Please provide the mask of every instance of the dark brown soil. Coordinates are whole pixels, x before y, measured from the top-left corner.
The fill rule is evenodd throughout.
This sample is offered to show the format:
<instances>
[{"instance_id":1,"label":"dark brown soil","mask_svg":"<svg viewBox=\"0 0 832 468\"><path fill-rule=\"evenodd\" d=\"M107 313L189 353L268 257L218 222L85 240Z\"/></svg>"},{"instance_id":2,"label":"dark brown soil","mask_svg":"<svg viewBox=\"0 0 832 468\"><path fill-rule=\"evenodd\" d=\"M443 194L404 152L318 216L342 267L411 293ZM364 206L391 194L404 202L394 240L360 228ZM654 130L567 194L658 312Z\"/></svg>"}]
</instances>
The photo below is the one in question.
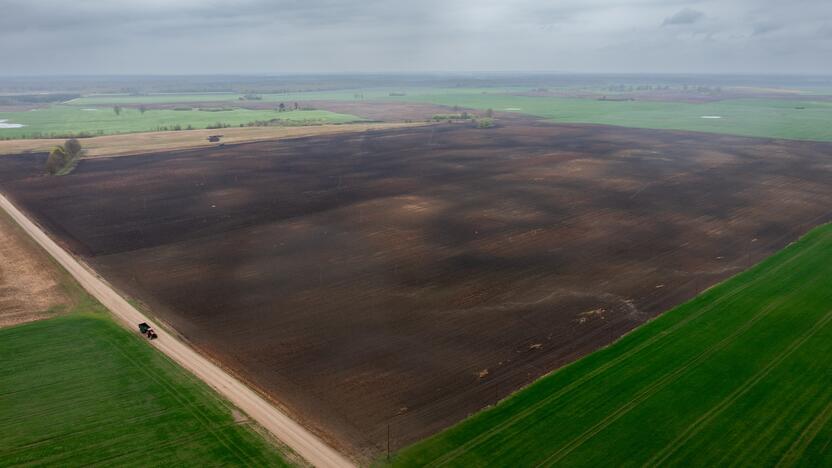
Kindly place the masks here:
<instances>
[{"instance_id":1,"label":"dark brown soil","mask_svg":"<svg viewBox=\"0 0 832 468\"><path fill-rule=\"evenodd\" d=\"M517 121L486 130L455 124L235 145L214 149L83 161L71 176L52 178L35 175L42 156L0 157L0 186L35 218L118 287L141 300L200 348L274 397L330 440L367 456L385 449L388 423L394 449L444 428L550 371L608 343L639 324L780 249L813 226L832 219L832 145L677 132Z\"/></svg>"}]
</instances>

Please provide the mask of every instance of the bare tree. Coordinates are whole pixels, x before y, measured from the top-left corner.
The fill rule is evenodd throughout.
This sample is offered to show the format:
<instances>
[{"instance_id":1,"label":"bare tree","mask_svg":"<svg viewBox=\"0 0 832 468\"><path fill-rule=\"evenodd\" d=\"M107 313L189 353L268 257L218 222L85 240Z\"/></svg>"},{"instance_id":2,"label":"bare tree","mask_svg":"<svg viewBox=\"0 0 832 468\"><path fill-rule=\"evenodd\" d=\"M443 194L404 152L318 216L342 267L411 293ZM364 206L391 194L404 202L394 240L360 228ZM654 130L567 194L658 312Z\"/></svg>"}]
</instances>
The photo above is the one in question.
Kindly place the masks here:
<instances>
[{"instance_id":1,"label":"bare tree","mask_svg":"<svg viewBox=\"0 0 832 468\"><path fill-rule=\"evenodd\" d=\"M115 105L113 108L114 113L118 116L120 115L122 111L122 107L119 105Z\"/></svg>"},{"instance_id":2,"label":"bare tree","mask_svg":"<svg viewBox=\"0 0 832 468\"><path fill-rule=\"evenodd\" d=\"M282 101L279 105L279 112L284 112L286 107L284 103Z\"/></svg>"},{"instance_id":3,"label":"bare tree","mask_svg":"<svg viewBox=\"0 0 832 468\"><path fill-rule=\"evenodd\" d=\"M138 107L139 112L143 115L145 113L147 109L146 108L143 104Z\"/></svg>"}]
</instances>

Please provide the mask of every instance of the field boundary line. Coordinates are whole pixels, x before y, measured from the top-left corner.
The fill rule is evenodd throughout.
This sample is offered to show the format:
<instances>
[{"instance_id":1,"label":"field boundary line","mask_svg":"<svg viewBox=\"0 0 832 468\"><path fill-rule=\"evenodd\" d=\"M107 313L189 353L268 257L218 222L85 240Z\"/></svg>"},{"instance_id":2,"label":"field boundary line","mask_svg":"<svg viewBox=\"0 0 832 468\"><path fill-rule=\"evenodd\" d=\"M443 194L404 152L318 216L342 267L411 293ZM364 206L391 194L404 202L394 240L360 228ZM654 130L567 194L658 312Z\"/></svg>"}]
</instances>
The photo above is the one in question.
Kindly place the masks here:
<instances>
[{"instance_id":1,"label":"field boundary line","mask_svg":"<svg viewBox=\"0 0 832 468\"><path fill-rule=\"evenodd\" d=\"M550 395L512 416L504 422L499 423L456 448L427 463L432 466L440 466L452 460L463 451L476 446L484 442L494 435L517 424L524 418L534 412L539 408L577 388L594 378L676 332L680 329L704 315L712 309L755 285L764 274L752 280L717 298L666 329L656 333L637 345L578 378ZM783 262L773 266L771 270L765 273L770 274L790 264L807 252L803 251L800 255L788 258ZM560 368L540 378L544 378L564 369ZM640 329L651 322L649 321L633 330ZM609 345L610 346L627 336L625 335ZM666 316L663 314L658 317Z\"/></svg>"},{"instance_id":2,"label":"field boundary line","mask_svg":"<svg viewBox=\"0 0 832 468\"><path fill-rule=\"evenodd\" d=\"M239 380L160 327L154 327L159 339L147 342L213 389L303 458L317 467L354 467L354 463L333 448ZM4 195L0 194L0 205L21 228L74 277L81 286L107 308L113 316L129 330L135 332L137 324L143 322L153 325L154 321L140 312L115 291L96 274L61 247L10 202Z\"/></svg>"},{"instance_id":3,"label":"field boundary line","mask_svg":"<svg viewBox=\"0 0 832 468\"><path fill-rule=\"evenodd\" d=\"M710 410L689 426L687 430L667 445L662 451L646 462L643 466L660 466L684 444L700 432L702 428L708 424L743 395L748 392L817 333L832 321L832 310L830 310L808 330L794 341L782 352L762 369L752 376Z\"/></svg>"}]
</instances>

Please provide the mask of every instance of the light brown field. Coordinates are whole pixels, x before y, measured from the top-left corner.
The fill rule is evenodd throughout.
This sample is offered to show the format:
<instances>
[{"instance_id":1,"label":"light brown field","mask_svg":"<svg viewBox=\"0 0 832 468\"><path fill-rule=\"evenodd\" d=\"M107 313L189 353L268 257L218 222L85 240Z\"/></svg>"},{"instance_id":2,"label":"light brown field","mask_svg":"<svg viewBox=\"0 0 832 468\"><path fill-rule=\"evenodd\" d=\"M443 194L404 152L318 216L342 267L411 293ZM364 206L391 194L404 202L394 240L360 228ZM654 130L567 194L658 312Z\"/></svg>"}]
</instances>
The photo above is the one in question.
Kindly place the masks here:
<instances>
[{"instance_id":1,"label":"light brown field","mask_svg":"<svg viewBox=\"0 0 832 468\"><path fill-rule=\"evenodd\" d=\"M137 133L104 136L81 139L87 158L121 156L152 152L218 146L207 141L208 135L223 135L220 143L240 143L298 137L314 136L411 126L421 124L389 123L356 123L348 124L283 127L254 127L155 132ZM47 152L58 145L63 144L64 139L24 139L0 141L0 155Z\"/></svg>"},{"instance_id":2,"label":"light brown field","mask_svg":"<svg viewBox=\"0 0 832 468\"><path fill-rule=\"evenodd\" d=\"M48 317L67 309L72 301L61 285L61 273L57 266L35 245L27 237L4 212L0 212L0 328Z\"/></svg>"}]
</instances>

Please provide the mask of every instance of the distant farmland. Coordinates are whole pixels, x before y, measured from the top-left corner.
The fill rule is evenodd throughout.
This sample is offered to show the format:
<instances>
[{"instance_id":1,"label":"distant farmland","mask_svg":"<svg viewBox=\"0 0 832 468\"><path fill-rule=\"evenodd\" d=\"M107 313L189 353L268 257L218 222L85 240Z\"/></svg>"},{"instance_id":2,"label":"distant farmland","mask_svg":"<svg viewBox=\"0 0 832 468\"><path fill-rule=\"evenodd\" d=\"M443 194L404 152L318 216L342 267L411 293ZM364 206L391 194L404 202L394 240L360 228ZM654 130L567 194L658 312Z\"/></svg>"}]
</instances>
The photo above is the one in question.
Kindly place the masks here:
<instances>
[{"instance_id":1,"label":"distant farmland","mask_svg":"<svg viewBox=\"0 0 832 468\"><path fill-rule=\"evenodd\" d=\"M492 109L496 111L509 111L538 116L557 122L602 124L629 127L696 131L759 137L827 141L832 141L832 101L736 99L702 103L639 101L602 101L597 99L497 94L445 94L408 96L395 99L478 109Z\"/></svg>"},{"instance_id":2,"label":"distant farmland","mask_svg":"<svg viewBox=\"0 0 832 468\"><path fill-rule=\"evenodd\" d=\"M34 138L63 137L73 135L84 135L89 136L176 129L183 130L190 126L196 129L207 128L218 124L234 126L244 125L251 122L277 120L276 124L282 123L291 125L304 124L341 123L364 120L359 117L320 110L295 110L280 112L274 109L253 110L237 108L201 110L184 106L183 110L161 109L149 109L142 113L136 108L124 108L118 116L111 107L94 107L86 108L62 105L58 105L45 108L19 112L0 112L0 120L6 120L10 123L24 125L23 127L0 129L0 139L11 138Z\"/></svg>"},{"instance_id":3,"label":"distant farmland","mask_svg":"<svg viewBox=\"0 0 832 468\"><path fill-rule=\"evenodd\" d=\"M579 97L522 95L531 90L521 87L453 88L406 87L400 88L366 89L290 93L282 94L263 94L260 101L243 102L247 106L265 106L275 102L334 101L397 102L428 103L482 110L507 111L537 116L563 123L587 123L642 128L686 130L759 137L832 141L832 100L821 94L812 96L780 95L774 100L769 93L760 92L758 98L752 91L744 90L745 95L726 90L727 99L721 99L718 94L711 102L687 102L670 94L663 100L655 100L654 96L642 101L639 94L609 95L613 99L618 98L623 100L598 100L606 93L596 88ZM165 94L142 96L91 96L69 101L74 105L177 103L237 101L241 94ZM578 90L558 89L566 96ZM640 100L627 100L631 95Z\"/></svg>"},{"instance_id":4,"label":"distant farmland","mask_svg":"<svg viewBox=\"0 0 832 468\"><path fill-rule=\"evenodd\" d=\"M138 334L132 335L101 314L75 313L70 315L0 330L0 465L86 466L100 464L123 466L169 465L199 467L225 465L254 466L288 466L282 455L256 432L242 415L237 415L208 388L142 341Z\"/></svg>"},{"instance_id":5,"label":"distant farmland","mask_svg":"<svg viewBox=\"0 0 832 468\"><path fill-rule=\"evenodd\" d=\"M12 124L24 124L28 127L0 129L0 138L42 136L84 132L99 134L151 131L161 126L175 126L201 128L221 122L236 125L275 118L272 108L282 102L289 105L314 101L317 108L336 110L344 107L343 103L427 103L473 109L515 112L546 118L556 122L601 124L641 128L684 130L759 137L832 141L832 100L825 95L780 94L746 88L727 90L724 94L708 95L706 101L686 102L690 95L678 90L664 94L610 93L610 100L600 100L607 95L602 89L556 88L556 95L532 95L529 87L495 86L491 87L416 87L378 88L257 94L255 99L248 99L241 93L180 93L136 95L103 94L81 97L56 106L35 111L30 115L26 112L0 112L0 119ZM282 113L277 117L289 123L296 122L338 123L361 120L357 117L323 111ZM212 107L237 106L246 108L222 112L170 111L178 103L184 108L203 106ZM128 106L120 119L113 116L112 105ZM152 108L140 120L135 109L139 104ZM402 120L394 111L384 120ZM80 111L89 108L104 111L92 116L95 111Z\"/></svg>"},{"instance_id":6,"label":"distant farmland","mask_svg":"<svg viewBox=\"0 0 832 468\"><path fill-rule=\"evenodd\" d=\"M608 466L625 464L635 466L724 466L738 462L750 466L825 466L832 456L832 394L829 390L832 348L832 226L826 224L773 257L641 327L614 344L552 374L491 408L440 434L403 451L395 460L395 466Z\"/></svg>"},{"instance_id":7,"label":"distant farmland","mask_svg":"<svg viewBox=\"0 0 832 468\"><path fill-rule=\"evenodd\" d=\"M458 88L424 87L406 87L362 88L325 91L292 92L280 93L267 93L257 94L259 100L239 101L245 95L238 93L169 93L163 94L131 95L105 94L84 96L65 103L77 106L88 106L121 104L125 105L179 103L222 102L249 104L261 102L274 103L282 102L289 103L296 101L319 100L359 100L382 99L389 98L391 93L403 93L407 96L420 95L453 94L457 95L462 94L501 93L528 91L527 87L500 86L479 88L473 87Z\"/></svg>"}]
</instances>

